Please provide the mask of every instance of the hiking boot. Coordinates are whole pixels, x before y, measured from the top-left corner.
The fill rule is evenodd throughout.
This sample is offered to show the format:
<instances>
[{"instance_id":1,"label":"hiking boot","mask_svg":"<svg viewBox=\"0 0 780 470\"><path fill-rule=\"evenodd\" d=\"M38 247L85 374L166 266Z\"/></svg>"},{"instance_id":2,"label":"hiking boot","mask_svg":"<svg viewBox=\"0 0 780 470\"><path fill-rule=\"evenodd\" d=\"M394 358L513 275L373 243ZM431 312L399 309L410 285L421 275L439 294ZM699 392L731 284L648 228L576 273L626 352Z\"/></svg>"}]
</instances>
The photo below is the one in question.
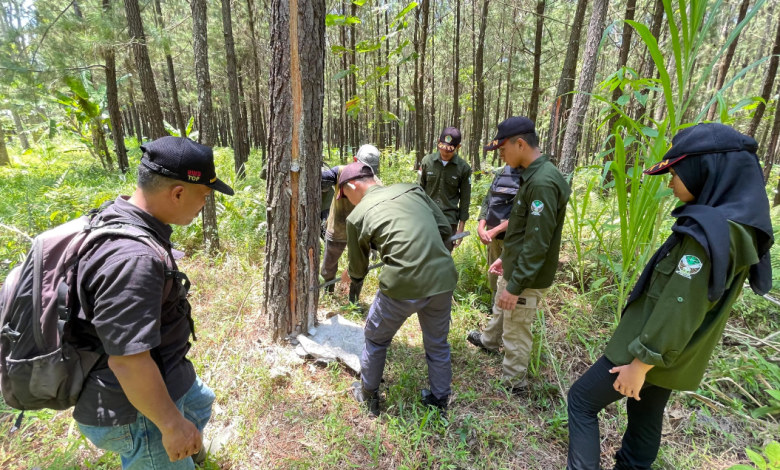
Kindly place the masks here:
<instances>
[{"instance_id":1,"label":"hiking boot","mask_svg":"<svg viewBox=\"0 0 780 470\"><path fill-rule=\"evenodd\" d=\"M362 387L362 382L357 381L352 384L352 397L359 403L366 405L367 408L372 417L378 417L380 413L379 408L379 402L378 391L369 391Z\"/></svg>"},{"instance_id":2,"label":"hiking boot","mask_svg":"<svg viewBox=\"0 0 780 470\"><path fill-rule=\"evenodd\" d=\"M442 415L446 416L448 406L449 394L439 399L434 396L432 392L428 389L424 389L421 391L422 399L422 403L424 406L435 407L440 411Z\"/></svg>"},{"instance_id":3,"label":"hiking boot","mask_svg":"<svg viewBox=\"0 0 780 470\"><path fill-rule=\"evenodd\" d=\"M490 354L496 354L497 351L487 348L482 341L481 336L481 331L473 330L469 332L467 337L467 341L486 352Z\"/></svg>"},{"instance_id":4,"label":"hiking boot","mask_svg":"<svg viewBox=\"0 0 780 470\"><path fill-rule=\"evenodd\" d=\"M350 282L349 291L349 302L356 305L358 304L363 285L362 281L358 283Z\"/></svg>"},{"instance_id":5,"label":"hiking boot","mask_svg":"<svg viewBox=\"0 0 780 470\"><path fill-rule=\"evenodd\" d=\"M334 294L335 290L335 283L330 285L329 285L324 288L324 293L327 294ZM331 280L326 280L326 282L329 282Z\"/></svg>"}]
</instances>

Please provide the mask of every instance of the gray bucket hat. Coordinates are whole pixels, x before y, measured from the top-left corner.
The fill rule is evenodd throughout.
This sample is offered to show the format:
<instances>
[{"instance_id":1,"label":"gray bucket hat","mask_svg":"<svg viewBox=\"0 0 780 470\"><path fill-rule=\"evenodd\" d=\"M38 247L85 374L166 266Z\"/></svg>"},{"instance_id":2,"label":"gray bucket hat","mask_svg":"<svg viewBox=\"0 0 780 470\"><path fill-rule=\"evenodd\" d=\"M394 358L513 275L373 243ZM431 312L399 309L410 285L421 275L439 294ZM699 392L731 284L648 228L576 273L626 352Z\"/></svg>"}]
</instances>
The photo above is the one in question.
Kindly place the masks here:
<instances>
[{"instance_id":1,"label":"gray bucket hat","mask_svg":"<svg viewBox=\"0 0 780 470\"><path fill-rule=\"evenodd\" d=\"M357 161L367 164L372 168L375 174L378 174L379 170L380 162L380 152L375 146L368 144L361 146L358 151L356 157Z\"/></svg>"}]
</instances>

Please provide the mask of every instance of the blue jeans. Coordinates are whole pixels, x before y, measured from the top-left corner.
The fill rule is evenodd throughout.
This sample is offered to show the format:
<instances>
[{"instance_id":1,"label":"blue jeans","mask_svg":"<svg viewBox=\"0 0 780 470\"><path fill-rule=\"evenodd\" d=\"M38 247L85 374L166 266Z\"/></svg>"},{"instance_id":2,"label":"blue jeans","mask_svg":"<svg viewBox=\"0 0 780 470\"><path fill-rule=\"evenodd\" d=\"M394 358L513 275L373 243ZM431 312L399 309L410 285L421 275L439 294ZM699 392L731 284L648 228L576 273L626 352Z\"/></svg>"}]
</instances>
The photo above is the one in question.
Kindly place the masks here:
<instances>
[{"instance_id":1,"label":"blue jeans","mask_svg":"<svg viewBox=\"0 0 780 470\"><path fill-rule=\"evenodd\" d=\"M105 427L84 425L77 423L81 433L97 447L104 450L119 453L123 469L142 470L190 470L196 468L191 456L172 463L162 443L162 433L156 425L139 412L135 423L127 425ZM193 422L201 433L211 416L215 393L198 378L188 392L175 403L186 419Z\"/></svg>"}]
</instances>

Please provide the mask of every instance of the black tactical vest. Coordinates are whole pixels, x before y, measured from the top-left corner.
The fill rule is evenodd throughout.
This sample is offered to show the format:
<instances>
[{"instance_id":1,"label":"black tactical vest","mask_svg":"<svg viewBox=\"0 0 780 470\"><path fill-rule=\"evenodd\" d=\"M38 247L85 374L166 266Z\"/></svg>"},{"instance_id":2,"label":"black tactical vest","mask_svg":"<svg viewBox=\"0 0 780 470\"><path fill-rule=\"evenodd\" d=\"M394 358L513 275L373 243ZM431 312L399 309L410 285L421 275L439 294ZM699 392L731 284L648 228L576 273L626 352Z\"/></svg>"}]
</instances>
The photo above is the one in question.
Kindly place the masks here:
<instances>
[{"instance_id":1,"label":"black tactical vest","mask_svg":"<svg viewBox=\"0 0 780 470\"><path fill-rule=\"evenodd\" d=\"M509 218L515 196L516 196L520 186L520 178L523 168L513 171L509 165L506 165L501 173L495 177L491 186L488 202L488 209L486 217L486 225L490 227L496 227ZM495 238L504 239L504 232Z\"/></svg>"}]
</instances>

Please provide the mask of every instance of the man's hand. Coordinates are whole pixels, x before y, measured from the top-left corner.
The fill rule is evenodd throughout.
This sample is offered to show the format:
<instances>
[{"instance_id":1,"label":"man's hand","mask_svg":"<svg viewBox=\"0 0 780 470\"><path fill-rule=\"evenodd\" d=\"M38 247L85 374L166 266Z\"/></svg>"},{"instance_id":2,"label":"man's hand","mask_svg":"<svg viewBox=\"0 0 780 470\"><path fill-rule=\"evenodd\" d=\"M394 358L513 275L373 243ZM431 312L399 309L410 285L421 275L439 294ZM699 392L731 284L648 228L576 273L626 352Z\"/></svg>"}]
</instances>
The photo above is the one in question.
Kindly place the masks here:
<instances>
[{"instance_id":1,"label":"man's hand","mask_svg":"<svg viewBox=\"0 0 780 470\"><path fill-rule=\"evenodd\" d=\"M639 395L646 378L646 374L653 366L642 363L639 359L635 359L632 363L627 365L614 367L609 372L612 374L618 373L618 377L615 381L613 386L616 391L627 397L633 398L639 401L640 399Z\"/></svg>"},{"instance_id":2,"label":"man's hand","mask_svg":"<svg viewBox=\"0 0 780 470\"><path fill-rule=\"evenodd\" d=\"M125 394L132 405L159 428L162 434L163 444L171 461L175 461L183 459L198 452L202 444L200 433L195 425L184 417L171 398L169 394L156 362L152 359L149 350L135 355L121 356L109 356L108 363L109 367L116 376Z\"/></svg>"},{"instance_id":3,"label":"man's hand","mask_svg":"<svg viewBox=\"0 0 780 470\"><path fill-rule=\"evenodd\" d=\"M501 293L496 302L499 308L510 311L514 310L519 298L519 296L511 294L505 288Z\"/></svg>"},{"instance_id":4,"label":"man's hand","mask_svg":"<svg viewBox=\"0 0 780 470\"><path fill-rule=\"evenodd\" d=\"M181 460L198 453L202 445L202 437L196 426L184 417L180 415L180 419L170 427L161 428L162 436L162 442L171 462Z\"/></svg>"},{"instance_id":5,"label":"man's hand","mask_svg":"<svg viewBox=\"0 0 780 470\"><path fill-rule=\"evenodd\" d=\"M492 241L492 237L489 232L483 228L481 223L478 229L478 233L480 240L483 245L487 245L491 243Z\"/></svg>"},{"instance_id":6,"label":"man's hand","mask_svg":"<svg viewBox=\"0 0 780 470\"><path fill-rule=\"evenodd\" d=\"M502 262L501 258L498 258L489 268L489 273L492 274L503 276L503 269Z\"/></svg>"}]
</instances>

